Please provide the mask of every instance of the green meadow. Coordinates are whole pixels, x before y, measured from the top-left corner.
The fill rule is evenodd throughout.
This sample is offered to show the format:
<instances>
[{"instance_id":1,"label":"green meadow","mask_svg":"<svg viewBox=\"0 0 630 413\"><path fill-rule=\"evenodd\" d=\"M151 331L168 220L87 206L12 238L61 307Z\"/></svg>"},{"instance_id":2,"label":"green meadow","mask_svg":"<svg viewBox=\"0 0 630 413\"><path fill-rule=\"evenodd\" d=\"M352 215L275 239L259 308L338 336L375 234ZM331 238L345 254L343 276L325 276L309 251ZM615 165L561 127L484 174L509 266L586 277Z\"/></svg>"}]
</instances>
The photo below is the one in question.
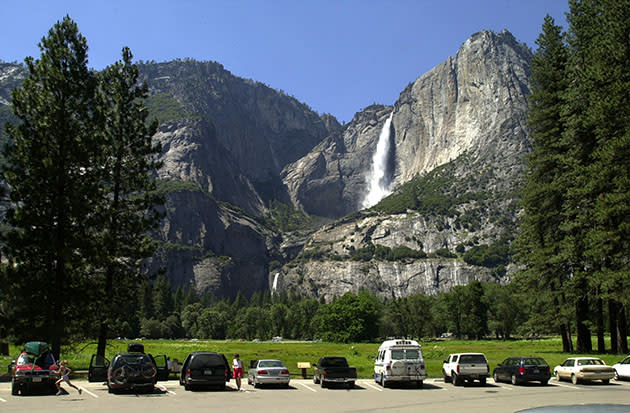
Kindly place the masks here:
<instances>
[{"instance_id":1,"label":"green meadow","mask_svg":"<svg viewBox=\"0 0 630 413\"><path fill-rule=\"evenodd\" d=\"M351 365L356 367L360 378L371 378L373 374L373 362L380 343L363 343L345 344L341 343L289 341L277 342L218 341L212 340L186 341L182 340L142 340L146 352L156 355L165 353L171 360L178 359L181 363L188 353L198 351L210 351L224 353L230 362L235 352L239 353L247 368L249 360L268 358L282 360L288 367L291 373L297 375L301 374L301 370L297 368L297 362L306 362L315 363L321 356L330 355L346 357ZM577 356L578 354L562 353L560 337L529 340L439 340L421 341L422 349L429 377L441 377L442 362L450 353L465 352L483 352L489 360L491 370L508 356L542 356L552 368L568 357ZM96 342L83 342L62 348L62 358L68 360L71 368L75 370L88 370L91 355L96 352ZM109 340L106 356L111 359L116 353L125 351L128 343L137 342L132 340ZM10 346L11 357L0 356L0 365L5 366L16 357L20 350L19 346ZM607 364L611 365L621 360L624 356L609 354L595 355L602 358ZM308 370L309 377L313 370Z\"/></svg>"}]
</instances>

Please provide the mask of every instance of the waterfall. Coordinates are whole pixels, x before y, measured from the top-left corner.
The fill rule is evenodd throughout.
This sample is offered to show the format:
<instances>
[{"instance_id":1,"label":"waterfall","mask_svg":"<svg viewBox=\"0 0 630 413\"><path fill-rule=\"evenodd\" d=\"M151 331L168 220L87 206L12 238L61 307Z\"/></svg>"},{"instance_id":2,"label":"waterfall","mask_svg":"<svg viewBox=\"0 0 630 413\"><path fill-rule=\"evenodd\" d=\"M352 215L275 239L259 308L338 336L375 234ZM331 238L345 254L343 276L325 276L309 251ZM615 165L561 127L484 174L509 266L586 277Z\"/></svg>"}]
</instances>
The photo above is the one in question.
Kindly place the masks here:
<instances>
[{"instance_id":1,"label":"waterfall","mask_svg":"<svg viewBox=\"0 0 630 413\"><path fill-rule=\"evenodd\" d=\"M391 193L390 186L391 183L387 174L388 161L390 152L390 135L391 123L393 115L393 110L382 127L379 137L376 150L373 156L371 172L366 177L368 185L368 192L362 203L362 208L368 208L376 204L382 199Z\"/></svg>"},{"instance_id":2,"label":"waterfall","mask_svg":"<svg viewBox=\"0 0 630 413\"><path fill-rule=\"evenodd\" d=\"M278 277L280 273L278 272L274 275L274 279L272 285L272 293L276 292L277 288Z\"/></svg>"}]
</instances>

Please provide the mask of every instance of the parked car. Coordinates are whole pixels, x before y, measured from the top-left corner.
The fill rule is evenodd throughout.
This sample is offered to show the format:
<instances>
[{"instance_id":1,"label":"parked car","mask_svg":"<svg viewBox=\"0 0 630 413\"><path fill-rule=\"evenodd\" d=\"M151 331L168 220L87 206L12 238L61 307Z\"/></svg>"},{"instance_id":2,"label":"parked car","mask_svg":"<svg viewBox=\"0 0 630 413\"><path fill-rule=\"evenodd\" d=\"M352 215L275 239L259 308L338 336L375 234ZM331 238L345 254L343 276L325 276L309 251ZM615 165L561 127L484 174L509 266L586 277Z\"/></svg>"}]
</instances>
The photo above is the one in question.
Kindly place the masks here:
<instances>
[{"instance_id":1,"label":"parked car","mask_svg":"<svg viewBox=\"0 0 630 413\"><path fill-rule=\"evenodd\" d=\"M617 363L612 366L615 370L615 377L614 375L615 380L630 379L630 356L627 357L618 363Z\"/></svg>"},{"instance_id":2,"label":"parked car","mask_svg":"<svg viewBox=\"0 0 630 413\"><path fill-rule=\"evenodd\" d=\"M222 390L225 388L226 383L230 381L231 371L227 359L223 354L214 352L196 352L188 354L182 365L179 381L180 385L184 386L185 390L190 390L194 388L214 386Z\"/></svg>"},{"instance_id":3,"label":"parked car","mask_svg":"<svg viewBox=\"0 0 630 413\"><path fill-rule=\"evenodd\" d=\"M88 381L93 382L106 382L108 388L108 392L113 393L126 390L140 391L148 393L154 391L154 385L159 381L164 381L168 380L169 371L167 363L167 357L164 355L152 356L154 355L144 353L144 347L137 343L133 343L128 346L128 351L125 353L119 353L115 355L111 362L107 358L94 354L91 358L88 373Z\"/></svg>"},{"instance_id":4,"label":"parked car","mask_svg":"<svg viewBox=\"0 0 630 413\"><path fill-rule=\"evenodd\" d=\"M286 366L279 360L251 360L248 371L248 376L247 378L248 384L258 387L265 384L274 384L281 385L285 387L289 387L290 379L290 373Z\"/></svg>"},{"instance_id":5,"label":"parked car","mask_svg":"<svg viewBox=\"0 0 630 413\"><path fill-rule=\"evenodd\" d=\"M35 390L46 390L52 392L57 392L55 382L61 377L57 374L58 366L54 357L47 343L43 342L27 342L17 360L11 363L12 371L12 384L11 391L12 395L25 394L30 393Z\"/></svg>"},{"instance_id":6,"label":"parked car","mask_svg":"<svg viewBox=\"0 0 630 413\"><path fill-rule=\"evenodd\" d=\"M458 353L456 354L450 354L448 358L443 363L443 376L446 383L451 382L456 386L462 385L466 381L471 382L475 380L479 381L481 385L485 385L486 381L489 376L489 365L487 359L483 353Z\"/></svg>"},{"instance_id":7,"label":"parked car","mask_svg":"<svg viewBox=\"0 0 630 413\"><path fill-rule=\"evenodd\" d=\"M534 381L539 381L543 386L547 384L551 376L550 367L544 359L537 357L511 357L498 364L493 371L493 377L495 382L504 381L508 381L515 385L525 382Z\"/></svg>"},{"instance_id":8,"label":"parked car","mask_svg":"<svg viewBox=\"0 0 630 413\"><path fill-rule=\"evenodd\" d=\"M564 379L571 380L573 384L577 384L582 381L600 380L605 384L609 383L609 380L615 376L615 370L612 366L607 366L604 361L598 358L586 357L575 357L566 359L561 365L554 367L554 374L558 380Z\"/></svg>"},{"instance_id":9,"label":"parked car","mask_svg":"<svg viewBox=\"0 0 630 413\"><path fill-rule=\"evenodd\" d=\"M418 387L422 387L423 383L427 376L421 347L415 340L402 340L388 340L383 342L379 348L378 352L374 365L374 377L376 382L385 388L390 383L396 382L400 383L409 382L415 383Z\"/></svg>"},{"instance_id":10,"label":"parked car","mask_svg":"<svg viewBox=\"0 0 630 413\"><path fill-rule=\"evenodd\" d=\"M350 388L354 387L357 376L356 368L349 366L347 360L343 357L329 357L321 357L318 362L315 364L313 378L313 383L322 385L320 386L325 388L328 384L333 383L346 384Z\"/></svg>"}]
</instances>

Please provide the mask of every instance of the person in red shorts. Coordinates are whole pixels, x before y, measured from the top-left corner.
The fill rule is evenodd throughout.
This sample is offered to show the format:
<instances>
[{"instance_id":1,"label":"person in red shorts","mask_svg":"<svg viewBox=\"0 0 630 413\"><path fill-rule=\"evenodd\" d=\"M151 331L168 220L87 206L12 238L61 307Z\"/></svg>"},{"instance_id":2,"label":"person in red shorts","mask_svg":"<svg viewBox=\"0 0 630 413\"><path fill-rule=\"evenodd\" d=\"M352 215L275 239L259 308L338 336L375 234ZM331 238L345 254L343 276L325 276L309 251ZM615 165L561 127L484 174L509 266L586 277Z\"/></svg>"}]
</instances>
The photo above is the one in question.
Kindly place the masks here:
<instances>
[{"instance_id":1,"label":"person in red shorts","mask_svg":"<svg viewBox=\"0 0 630 413\"><path fill-rule=\"evenodd\" d=\"M239 357L239 356L238 352L234 357L232 364L233 370L233 378L235 379L237 387L237 390L241 391L241 379L243 376L243 366L242 362Z\"/></svg>"}]
</instances>

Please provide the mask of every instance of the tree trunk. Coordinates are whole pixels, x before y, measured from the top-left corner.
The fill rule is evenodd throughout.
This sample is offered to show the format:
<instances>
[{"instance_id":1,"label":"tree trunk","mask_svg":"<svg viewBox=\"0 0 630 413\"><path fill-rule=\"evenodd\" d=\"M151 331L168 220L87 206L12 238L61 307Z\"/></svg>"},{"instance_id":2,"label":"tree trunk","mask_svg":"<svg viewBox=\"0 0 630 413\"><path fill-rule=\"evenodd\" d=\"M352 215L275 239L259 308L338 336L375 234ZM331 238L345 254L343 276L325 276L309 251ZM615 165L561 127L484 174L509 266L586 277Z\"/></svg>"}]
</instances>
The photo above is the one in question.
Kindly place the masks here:
<instances>
[{"instance_id":1,"label":"tree trunk","mask_svg":"<svg viewBox=\"0 0 630 413\"><path fill-rule=\"evenodd\" d=\"M573 346L571 336L570 327L568 323L562 323L560 326L560 332L562 340L563 350L564 353L572 353L573 351Z\"/></svg>"},{"instance_id":2,"label":"tree trunk","mask_svg":"<svg viewBox=\"0 0 630 413\"><path fill-rule=\"evenodd\" d=\"M611 351L614 355L619 353L619 349L618 345L619 343L617 329L617 318L618 312L617 303L614 299L609 299L608 302L609 322L609 326L611 339Z\"/></svg>"},{"instance_id":3,"label":"tree trunk","mask_svg":"<svg viewBox=\"0 0 630 413\"><path fill-rule=\"evenodd\" d=\"M627 320L625 312L625 307L620 303L618 307L619 309L617 319L617 330L618 346L618 350L620 354L628 354L627 325Z\"/></svg>"},{"instance_id":4,"label":"tree trunk","mask_svg":"<svg viewBox=\"0 0 630 413\"><path fill-rule=\"evenodd\" d=\"M590 330L585 323L588 318L588 298L584 295L576 300L576 324L577 344L576 349L578 353L588 353L592 352L592 343Z\"/></svg>"},{"instance_id":5,"label":"tree trunk","mask_svg":"<svg viewBox=\"0 0 630 413\"><path fill-rule=\"evenodd\" d=\"M604 337L604 328L603 305L603 301L599 293L599 287L598 290L598 297L596 302L597 334L597 351L601 354L606 352Z\"/></svg>"}]
</instances>

